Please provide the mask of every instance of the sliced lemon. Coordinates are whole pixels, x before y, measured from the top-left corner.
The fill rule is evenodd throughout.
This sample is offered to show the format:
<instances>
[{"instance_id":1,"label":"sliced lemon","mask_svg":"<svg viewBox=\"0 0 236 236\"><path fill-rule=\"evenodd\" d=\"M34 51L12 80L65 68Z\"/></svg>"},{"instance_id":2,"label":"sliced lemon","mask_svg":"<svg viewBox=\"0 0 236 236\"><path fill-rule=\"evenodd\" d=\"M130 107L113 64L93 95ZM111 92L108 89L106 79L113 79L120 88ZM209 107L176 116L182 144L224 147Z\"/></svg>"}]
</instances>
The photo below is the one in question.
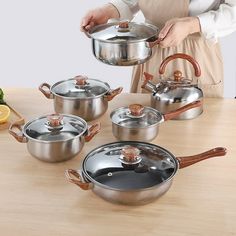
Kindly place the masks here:
<instances>
[{"instance_id":1,"label":"sliced lemon","mask_svg":"<svg viewBox=\"0 0 236 236\"><path fill-rule=\"evenodd\" d=\"M10 110L8 106L4 105L0 105L0 124L3 123L7 122L8 119L10 115Z\"/></svg>"}]
</instances>

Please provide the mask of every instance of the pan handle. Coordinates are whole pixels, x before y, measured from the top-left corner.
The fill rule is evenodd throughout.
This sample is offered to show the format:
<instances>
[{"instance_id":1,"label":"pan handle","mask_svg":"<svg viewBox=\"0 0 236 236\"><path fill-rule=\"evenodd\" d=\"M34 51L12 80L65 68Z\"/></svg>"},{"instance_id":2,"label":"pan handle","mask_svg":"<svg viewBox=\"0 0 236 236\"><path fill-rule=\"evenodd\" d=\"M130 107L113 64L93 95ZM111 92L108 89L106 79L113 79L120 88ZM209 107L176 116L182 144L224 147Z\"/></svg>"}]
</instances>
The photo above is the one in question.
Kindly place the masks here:
<instances>
[{"instance_id":1,"label":"pan handle","mask_svg":"<svg viewBox=\"0 0 236 236\"><path fill-rule=\"evenodd\" d=\"M91 182L86 182L82 176L82 174L75 170L71 169L67 169L65 172L66 179L71 183L75 184L80 187L80 188L84 190L88 190L92 188Z\"/></svg>"},{"instance_id":2,"label":"pan handle","mask_svg":"<svg viewBox=\"0 0 236 236\"><path fill-rule=\"evenodd\" d=\"M27 143L28 141L27 137L25 137L22 131L21 124L22 126L22 122L20 119L20 122L16 122L10 125L8 132L9 130L9 132L18 142L23 143ZM16 129L20 131L21 132L17 133L14 131L12 130Z\"/></svg>"},{"instance_id":3,"label":"pan handle","mask_svg":"<svg viewBox=\"0 0 236 236\"><path fill-rule=\"evenodd\" d=\"M202 106L202 101L200 100L196 101L195 101L184 106L174 111L169 112L163 115L164 119L164 121L166 121L172 119L176 117L184 112L193 108L200 107Z\"/></svg>"},{"instance_id":4,"label":"pan handle","mask_svg":"<svg viewBox=\"0 0 236 236\"><path fill-rule=\"evenodd\" d=\"M179 157L175 158L178 160L179 164L179 168L181 169L189 166L201 161L205 160L209 158L220 156L225 156L227 152L227 149L223 147L217 147L215 148L200 154L191 156Z\"/></svg>"}]
</instances>

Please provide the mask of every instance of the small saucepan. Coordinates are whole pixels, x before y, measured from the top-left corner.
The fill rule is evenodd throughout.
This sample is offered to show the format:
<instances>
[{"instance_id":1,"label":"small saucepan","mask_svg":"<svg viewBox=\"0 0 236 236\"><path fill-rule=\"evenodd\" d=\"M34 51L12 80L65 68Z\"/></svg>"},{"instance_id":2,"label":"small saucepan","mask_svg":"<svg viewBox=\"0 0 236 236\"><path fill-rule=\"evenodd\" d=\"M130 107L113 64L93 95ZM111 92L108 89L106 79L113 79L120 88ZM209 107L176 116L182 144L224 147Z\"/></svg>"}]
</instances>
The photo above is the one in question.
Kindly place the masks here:
<instances>
[{"instance_id":1,"label":"small saucepan","mask_svg":"<svg viewBox=\"0 0 236 236\"><path fill-rule=\"evenodd\" d=\"M132 104L127 107L122 107L115 110L110 114L110 116L112 123L112 128L113 134L118 140L127 141L150 141L156 138L159 132L159 124L165 121L172 119L177 116L186 111L194 108L202 106L202 101L195 101L176 110L163 114L159 111L153 108L149 107L145 107L139 104Z\"/></svg>"},{"instance_id":2,"label":"small saucepan","mask_svg":"<svg viewBox=\"0 0 236 236\"><path fill-rule=\"evenodd\" d=\"M131 205L141 205L153 201L168 191L172 183L174 177L178 170L196 163L203 160L213 157L226 155L226 149L222 147L218 147L203 153L194 156L184 157L176 157L170 152L162 147L148 143L130 141L126 142L122 141L103 145L95 149L88 154L83 161L82 165L82 169L78 171L71 169L66 170L65 174L68 181L77 185L84 190L92 189L93 192L102 198L110 202Z\"/></svg>"},{"instance_id":3,"label":"small saucepan","mask_svg":"<svg viewBox=\"0 0 236 236\"><path fill-rule=\"evenodd\" d=\"M100 123L95 123L89 127L86 122L81 118L77 116L69 115L65 115L53 114L51 115L43 116L30 121L22 127L17 123L12 124L9 129L9 133L19 142L23 143L27 143L27 147L30 154L40 160L47 162L59 162L66 161L74 157L83 149L84 143L90 141L100 130ZM18 130L21 131L17 133L13 130Z\"/></svg>"}]
</instances>

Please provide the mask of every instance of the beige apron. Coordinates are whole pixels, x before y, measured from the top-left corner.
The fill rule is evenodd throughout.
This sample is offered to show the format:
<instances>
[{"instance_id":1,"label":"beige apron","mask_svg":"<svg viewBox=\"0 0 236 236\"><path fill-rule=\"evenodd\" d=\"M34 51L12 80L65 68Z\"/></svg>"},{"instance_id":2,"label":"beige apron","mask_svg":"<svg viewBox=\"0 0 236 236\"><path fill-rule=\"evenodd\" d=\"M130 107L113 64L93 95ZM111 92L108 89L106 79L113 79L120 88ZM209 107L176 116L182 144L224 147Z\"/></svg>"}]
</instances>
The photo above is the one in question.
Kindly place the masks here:
<instances>
[{"instance_id":1,"label":"beige apron","mask_svg":"<svg viewBox=\"0 0 236 236\"><path fill-rule=\"evenodd\" d=\"M143 73L144 71L154 75L153 83L157 83L160 77L158 72L161 62L167 57L176 53L184 53L191 56L197 60L201 68L202 74L198 81L198 85L203 91L205 97L223 97L223 62L219 44L214 44L207 40L199 33L188 36L178 47L172 47L163 49L158 46L154 47L154 52L152 58L145 63L134 67L131 86L131 92L148 92L140 88L143 80ZM145 17L146 21L155 25L160 28L162 28L167 20L178 17L184 17L188 16L189 8L189 0L180 0L176 1L170 0L139 0L139 6ZM194 78L194 73L192 65L188 61L181 59L171 61L168 65L164 77L172 77L175 70L180 70L185 78Z\"/></svg>"}]
</instances>

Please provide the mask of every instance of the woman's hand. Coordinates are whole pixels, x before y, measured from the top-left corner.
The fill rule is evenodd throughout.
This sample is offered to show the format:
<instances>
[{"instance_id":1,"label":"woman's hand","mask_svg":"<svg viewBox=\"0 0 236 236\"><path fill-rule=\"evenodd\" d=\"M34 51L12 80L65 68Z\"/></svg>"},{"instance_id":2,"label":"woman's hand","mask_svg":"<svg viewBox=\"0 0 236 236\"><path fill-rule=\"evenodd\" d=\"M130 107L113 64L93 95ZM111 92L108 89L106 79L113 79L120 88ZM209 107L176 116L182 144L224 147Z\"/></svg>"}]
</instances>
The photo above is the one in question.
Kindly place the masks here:
<instances>
[{"instance_id":1,"label":"woman's hand","mask_svg":"<svg viewBox=\"0 0 236 236\"><path fill-rule=\"evenodd\" d=\"M115 7L111 4L107 4L103 6L89 11L82 19L81 21L81 25L80 27L81 31L87 31L91 29L95 25L107 23L108 20L112 18L119 18L119 13Z\"/></svg>"},{"instance_id":2,"label":"woman's hand","mask_svg":"<svg viewBox=\"0 0 236 236\"><path fill-rule=\"evenodd\" d=\"M162 29L159 34L159 39L163 39L160 43L161 48L173 47L178 45L189 35L201 31L200 23L198 18L196 17L185 17L183 18L175 18L170 20L166 22L165 26Z\"/></svg>"}]
</instances>

